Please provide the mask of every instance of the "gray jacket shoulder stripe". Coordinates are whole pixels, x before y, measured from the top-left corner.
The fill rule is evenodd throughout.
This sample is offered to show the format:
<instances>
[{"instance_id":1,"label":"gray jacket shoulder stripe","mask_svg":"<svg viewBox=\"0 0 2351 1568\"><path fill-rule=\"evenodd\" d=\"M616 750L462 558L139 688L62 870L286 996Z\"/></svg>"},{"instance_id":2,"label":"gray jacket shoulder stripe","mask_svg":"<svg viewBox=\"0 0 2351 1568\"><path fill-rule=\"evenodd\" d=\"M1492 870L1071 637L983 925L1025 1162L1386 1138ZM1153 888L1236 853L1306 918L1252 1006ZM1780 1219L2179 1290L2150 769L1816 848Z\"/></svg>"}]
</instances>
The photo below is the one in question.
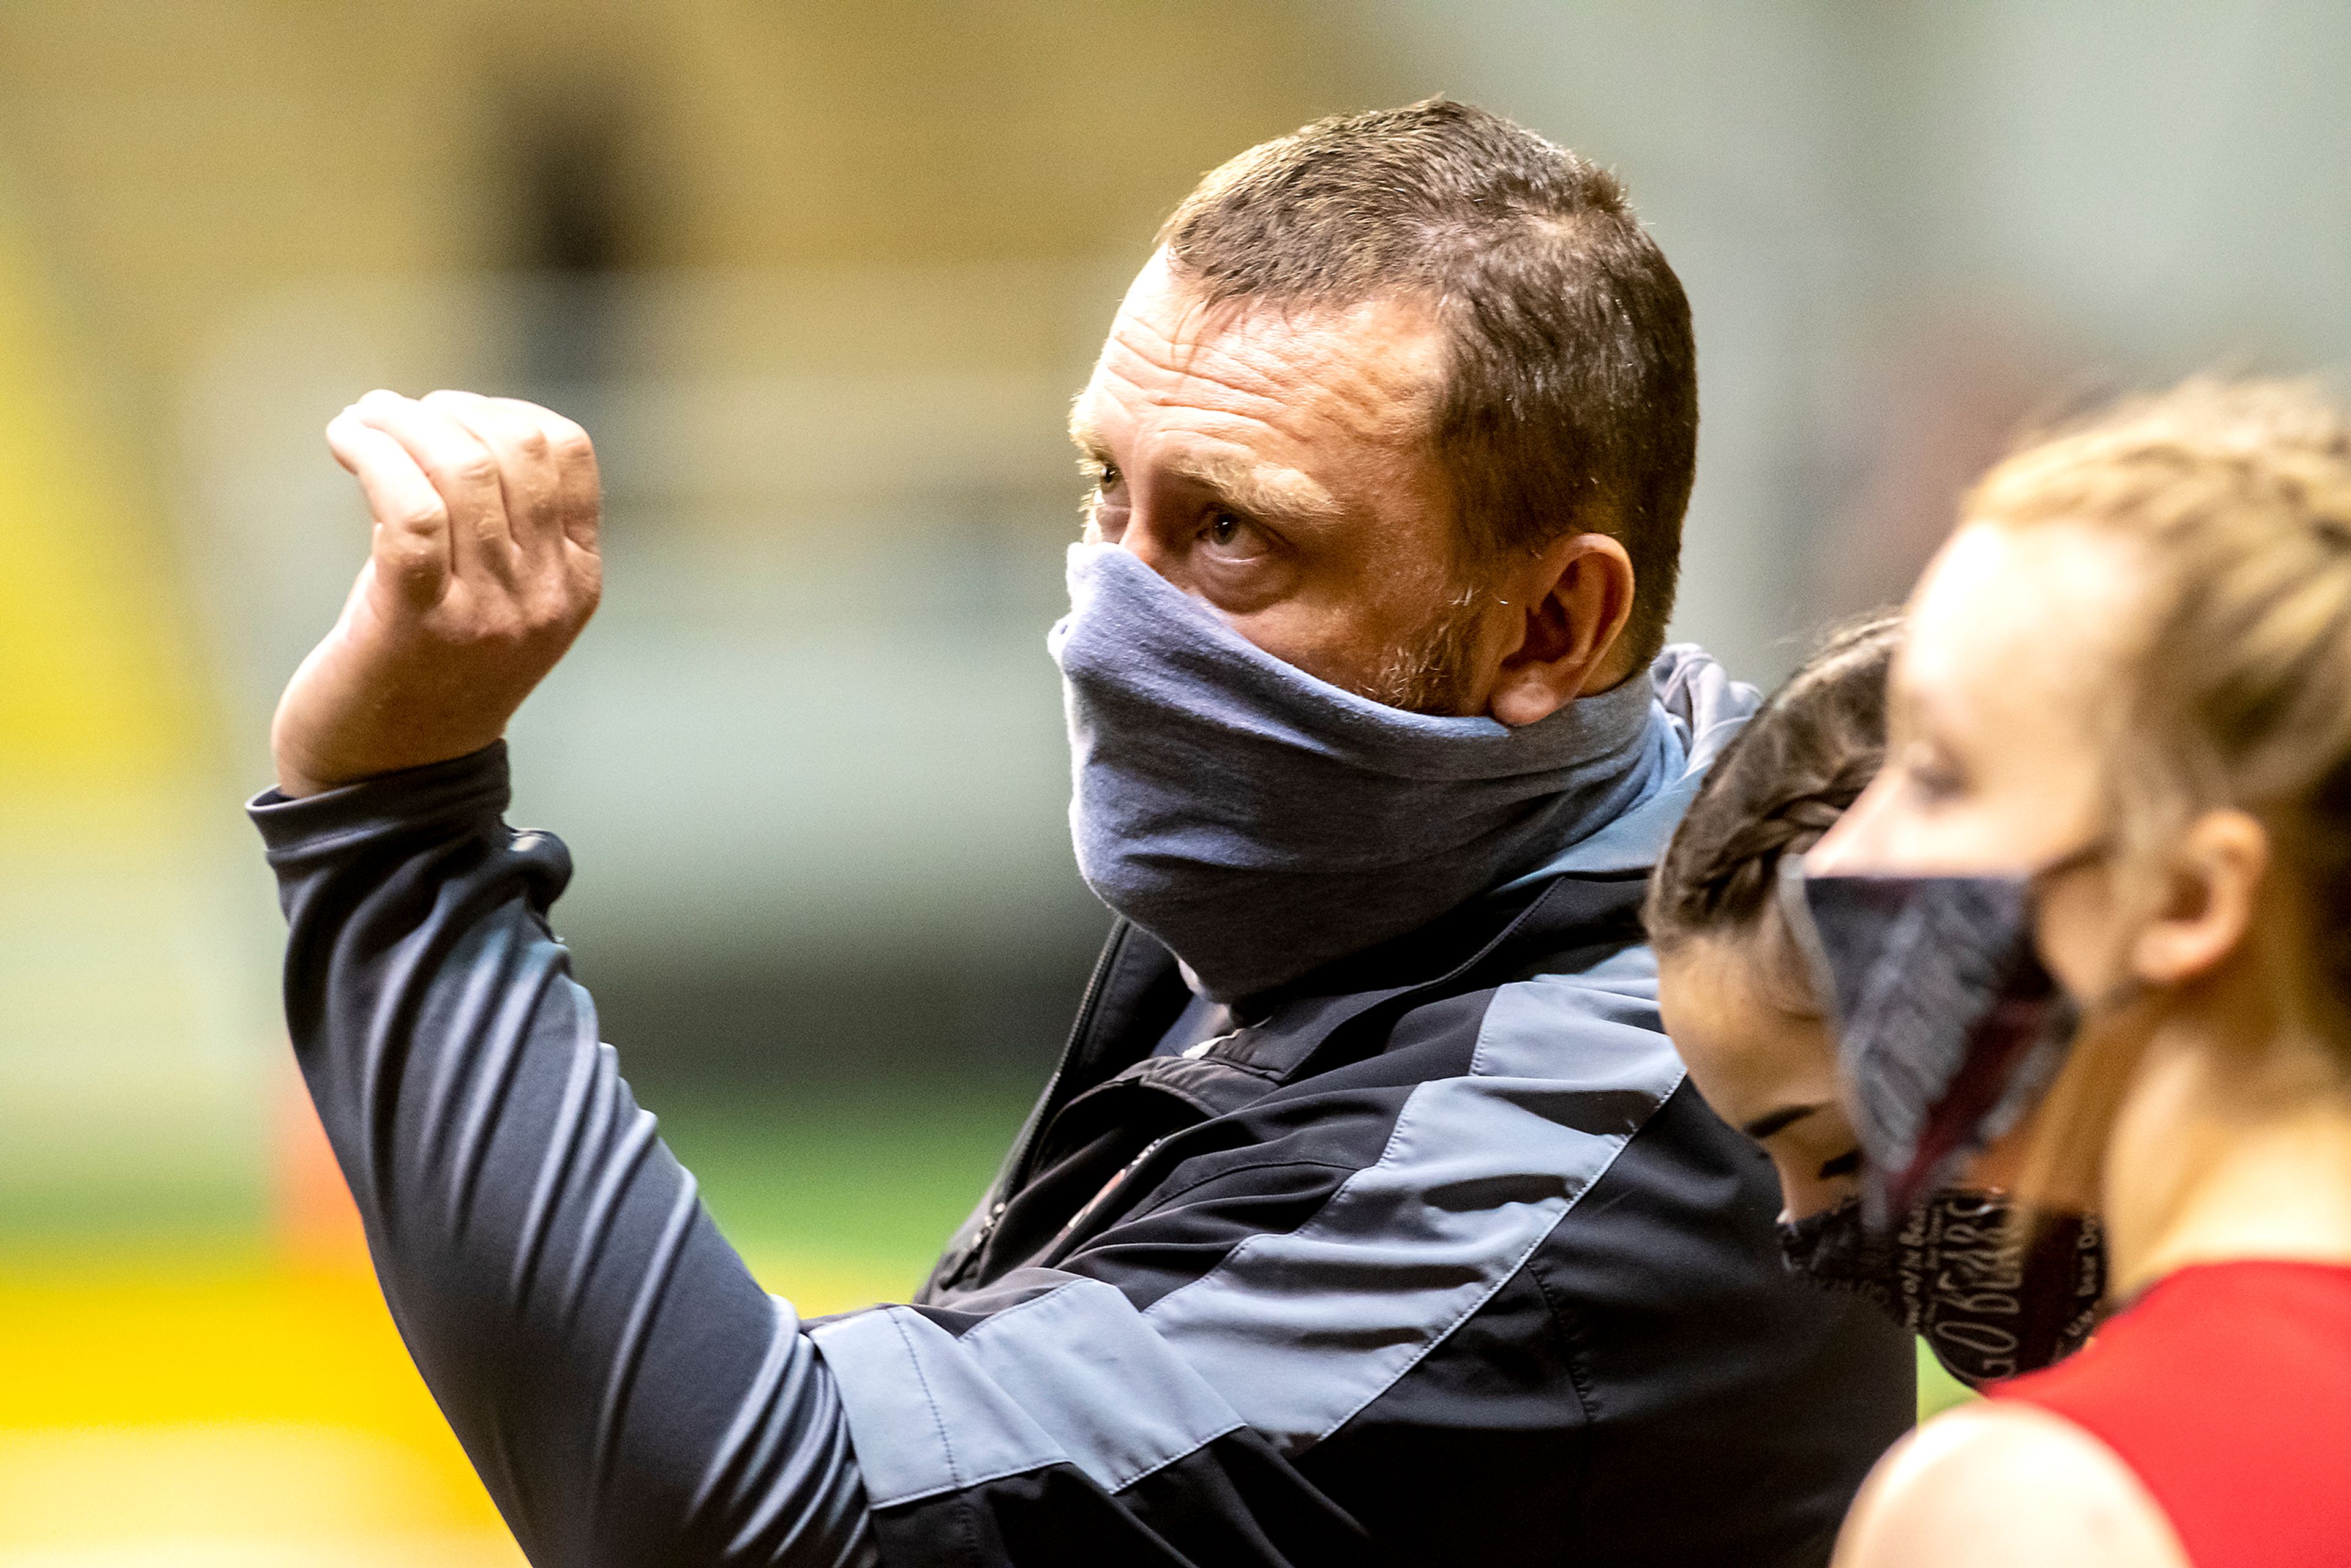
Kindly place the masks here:
<instances>
[{"instance_id":1,"label":"gray jacket shoulder stripe","mask_svg":"<svg viewBox=\"0 0 2351 1568\"><path fill-rule=\"evenodd\" d=\"M871 1507L886 1507L1064 1462L1068 1457L1019 1405L998 1390L962 1356L953 1337L910 1309L891 1306L837 1320L813 1329L810 1336L834 1377Z\"/></svg>"},{"instance_id":2,"label":"gray jacket shoulder stripe","mask_svg":"<svg viewBox=\"0 0 2351 1568\"><path fill-rule=\"evenodd\" d=\"M882 1309L822 1325L811 1336L836 1378L872 1505L883 1507L1058 1463L1070 1462L1113 1492L1243 1425L1242 1417L1149 1328L1123 1293L1099 1280L1074 1280L996 1313L958 1337L904 1307Z\"/></svg>"},{"instance_id":3,"label":"gray jacket shoulder stripe","mask_svg":"<svg viewBox=\"0 0 2351 1568\"><path fill-rule=\"evenodd\" d=\"M1256 1429L1294 1456L1329 1435L1407 1374L1447 1334L1478 1311L1523 1263L1682 1081L1683 1067L1656 1020L1653 959L1635 948L1578 976L1538 976L1500 987L1485 1013L1470 1075L1423 1083L1408 1098L1380 1160L1353 1176L1310 1221L1290 1233L1249 1236L1217 1269L1157 1301L1144 1316Z\"/></svg>"}]
</instances>

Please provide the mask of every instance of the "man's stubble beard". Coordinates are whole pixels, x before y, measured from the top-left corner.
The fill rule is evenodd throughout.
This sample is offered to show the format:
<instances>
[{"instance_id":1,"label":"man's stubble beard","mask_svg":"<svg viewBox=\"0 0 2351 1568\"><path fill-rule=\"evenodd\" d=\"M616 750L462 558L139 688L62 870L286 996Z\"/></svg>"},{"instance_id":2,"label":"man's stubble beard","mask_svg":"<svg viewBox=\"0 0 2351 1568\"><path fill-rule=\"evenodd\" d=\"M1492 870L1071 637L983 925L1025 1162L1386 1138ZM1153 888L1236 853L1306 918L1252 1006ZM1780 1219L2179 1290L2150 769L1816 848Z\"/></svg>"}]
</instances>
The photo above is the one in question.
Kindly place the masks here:
<instances>
[{"instance_id":1,"label":"man's stubble beard","mask_svg":"<svg viewBox=\"0 0 2351 1568\"><path fill-rule=\"evenodd\" d=\"M1392 648L1359 695L1405 712L1439 716L1464 716L1473 659L1483 623L1481 589L1470 586L1458 589L1437 609L1427 624Z\"/></svg>"}]
</instances>

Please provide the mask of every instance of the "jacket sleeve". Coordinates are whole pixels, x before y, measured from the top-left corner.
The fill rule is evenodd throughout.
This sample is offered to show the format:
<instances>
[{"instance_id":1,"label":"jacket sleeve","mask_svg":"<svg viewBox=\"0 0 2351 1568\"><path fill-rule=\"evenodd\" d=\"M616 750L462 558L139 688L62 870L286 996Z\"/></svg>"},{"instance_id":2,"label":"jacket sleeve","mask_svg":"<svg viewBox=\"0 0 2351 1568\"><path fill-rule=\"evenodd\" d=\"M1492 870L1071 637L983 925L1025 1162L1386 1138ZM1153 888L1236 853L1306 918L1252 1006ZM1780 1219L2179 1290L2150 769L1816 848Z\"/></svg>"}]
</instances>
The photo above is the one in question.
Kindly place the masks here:
<instances>
[{"instance_id":1,"label":"jacket sleeve","mask_svg":"<svg viewBox=\"0 0 2351 1568\"><path fill-rule=\"evenodd\" d=\"M469 757L298 800L266 793L253 804L290 925L285 979L287 1017L300 1066L360 1209L388 1303L417 1364L526 1552L539 1568L633 1565L868 1564L878 1561L870 1511L836 1384L789 1303L766 1294L720 1234L623 1080L546 916L570 873L567 852L554 838L506 828L507 769L502 744Z\"/></svg>"}]
</instances>

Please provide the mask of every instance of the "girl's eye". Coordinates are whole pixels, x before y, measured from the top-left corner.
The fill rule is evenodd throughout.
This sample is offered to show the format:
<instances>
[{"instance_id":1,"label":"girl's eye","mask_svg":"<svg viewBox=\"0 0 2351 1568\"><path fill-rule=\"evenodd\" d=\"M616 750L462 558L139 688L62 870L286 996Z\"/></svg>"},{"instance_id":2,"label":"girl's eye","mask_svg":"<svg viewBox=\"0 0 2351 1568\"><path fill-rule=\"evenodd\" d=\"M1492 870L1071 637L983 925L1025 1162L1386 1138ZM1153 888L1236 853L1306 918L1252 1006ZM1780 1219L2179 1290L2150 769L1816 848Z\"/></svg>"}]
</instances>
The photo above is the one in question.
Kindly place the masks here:
<instances>
[{"instance_id":1,"label":"girl's eye","mask_svg":"<svg viewBox=\"0 0 2351 1568\"><path fill-rule=\"evenodd\" d=\"M1964 786L1964 780L1959 769L1946 758L1928 747L1913 747L1905 754L1904 774L1922 796L1931 800L1948 800L1960 793Z\"/></svg>"},{"instance_id":2,"label":"girl's eye","mask_svg":"<svg viewBox=\"0 0 2351 1568\"><path fill-rule=\"evenodd\" d=\"M1121 482L1122 476L1115 465L1105 463L1101 465L1096 478L1096 487L1101 490L1109 490Z\"/></svg>"}]
</instances>

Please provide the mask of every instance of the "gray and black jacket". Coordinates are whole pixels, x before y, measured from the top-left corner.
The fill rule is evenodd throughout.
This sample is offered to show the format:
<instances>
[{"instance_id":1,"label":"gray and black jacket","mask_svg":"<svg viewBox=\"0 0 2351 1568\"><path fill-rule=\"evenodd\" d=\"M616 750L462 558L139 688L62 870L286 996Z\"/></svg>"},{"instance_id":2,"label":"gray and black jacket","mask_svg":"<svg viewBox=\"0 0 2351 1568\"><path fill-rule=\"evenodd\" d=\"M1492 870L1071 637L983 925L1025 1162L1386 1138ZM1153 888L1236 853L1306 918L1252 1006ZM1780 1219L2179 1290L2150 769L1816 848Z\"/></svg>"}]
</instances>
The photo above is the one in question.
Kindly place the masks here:
<instances>
[{"instance_id":1,"label":"gray and black jacket","mask_svg":"<svg viewBox=\"0 0 2351 1568\"><path fill-rule=\"evenodd\" d=\"M1653 965L1636 923L1644 873L1687 789L1677 787L1535 876L1165 1048L1199 1017L1171 956L1137 929L1113 930L1061 1063L1000 1176L915 1301L810 1324L753 1281L632 1095L547 918L570 869L556 839L506 827L506 758L499 748L293 802L268 794L254 804L290 923L286 1001L298 1058L361 1212L388 1301L418 1364L523 1547L539 1568L883 1563L905 1565L1739 1564L1820 1563L1863 1473L1912 1417L1911 1345L1867 1304L1802 1287L1777 1261L1771 1167L1698 1100L1656 1020Z\"/></svg>"}]
</instances>

